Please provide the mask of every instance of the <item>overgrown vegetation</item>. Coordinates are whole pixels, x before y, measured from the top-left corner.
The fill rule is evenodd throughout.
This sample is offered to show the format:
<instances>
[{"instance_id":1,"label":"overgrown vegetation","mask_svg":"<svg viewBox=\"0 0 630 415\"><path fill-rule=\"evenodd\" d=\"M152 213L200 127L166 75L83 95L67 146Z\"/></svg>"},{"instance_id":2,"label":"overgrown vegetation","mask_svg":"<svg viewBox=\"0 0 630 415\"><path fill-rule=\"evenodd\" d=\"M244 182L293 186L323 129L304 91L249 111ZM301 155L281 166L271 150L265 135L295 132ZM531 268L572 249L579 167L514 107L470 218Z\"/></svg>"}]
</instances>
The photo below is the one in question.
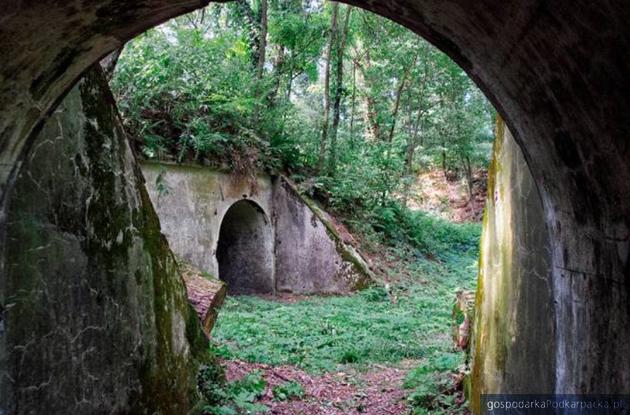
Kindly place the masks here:
<instances>
[{"instance_id":1,"label":"overgrown vegetation","mask_svg":"<svg viewBox=\"0 0 630 415\"><path fill-rule=\"evenodd\" d=\"M261 372L253 372L236 381L226 383L224 378L223 369L219 366L203 366L200 371L198 377L198 386L205 401L204 405L201 409L201 413L212 415L233 415L257 413L262 413L267 411L267 406L255 402L264 393L266 386L266 382L262 377Z\"/></svg>"},{"instance_id":2,"label":"overgrown vegetation","mask_svg":"<svg viewBox=\"0 0 630 415\"><path fill-rule=\"evenodd\" d=\"M329 208L352 215L376 216L395 199L405 206L409 185L418 169L441 168L447 176L466 178L471 186L473 169L487 165L492 137L492 108L460 68L440 52L414 34L392 22L356 8L317 0L241 0L226 4L212 4L202 11L173 20L127 44L111 83L126 124L145 158L188 161L225 166L242 174L258 169L289 173L302 187Z\"/></svg>"},{"instance_id":3,"label":"overgrown vegetation","mask_svg":"<svg viewBox=\"0 0 630 415\"><path fill-rule=\"evenodd\" d=\"M304 390L300 383L293 381L289 381L285 383L277 386L272 389L275 400L282 401L289 400L295 398L302 398L304 395Z\"/></svg>"},{"instance_id":4,"label":"overgrown vegetation","mask_svg":"<svg viewBox=\"0 0 630 415\"><path fill-rule=\"evenodd\" d=\"M452 401L454 397L443 392L453 387L451 376L463 362L463 353L454 352L451 338L452 308L455 292L458 288L473 289L477 263L479 224L457 225L439 222L437 239L441 245L441 252L433 259L428 259L423 252L406 243L399 243L388 248L381 260L387 263L390 281L386 286L374 287L348 297L326 297L314 296L295 303L284 303L246 296L228 298L214 331L215 352L223 357L276 365L294 365L312 373L367 370L375 364L399 365L412 363L418 367L410 373L404 385L409 389L409 403L420 413L426 409L435 411L446 408L451 412L458 410ZM384 245L374 245L383 249Z\"/></svg>"},{"instance_id":5,"label":"overgrown vegetation","mask_svg":"<svg viewBox=\"0 0 630 415\"><path fill-rule=\"evenodd\" d=\"M260 170L289 175L304 192L335 214L358 235L363 249L371 254L387 283L348 297L312 297L291 305L252 297L228 298L215 329L215 352L222 356L275 365L292 364L315 374L345 368L364 370L379 362L398 366L409 360L418 365L405 382L415 412L461 410L443 393L450 383L449 376L462 362L461 354L453 353L450 338L451 308L456 288L473 289L480 228L478 224L453 224L407 208L411 185L420 170L440 169L448 180L464 179L473 200L473 171L487 166L492 141L493 109L459 67L426 42L396 24L356 8L318 0L239 0L225 4L214 4L150 31L126 45L112 83L125 123L144 158L227 167L236 174L251 175ZM256 373L224 387L214 388L209 370L200 382L210 413L228 414L262 411L255 402L265 383ZM278 401L302 396L298 385L287 384L273 389Z\"/></svg>"}]
</instances>

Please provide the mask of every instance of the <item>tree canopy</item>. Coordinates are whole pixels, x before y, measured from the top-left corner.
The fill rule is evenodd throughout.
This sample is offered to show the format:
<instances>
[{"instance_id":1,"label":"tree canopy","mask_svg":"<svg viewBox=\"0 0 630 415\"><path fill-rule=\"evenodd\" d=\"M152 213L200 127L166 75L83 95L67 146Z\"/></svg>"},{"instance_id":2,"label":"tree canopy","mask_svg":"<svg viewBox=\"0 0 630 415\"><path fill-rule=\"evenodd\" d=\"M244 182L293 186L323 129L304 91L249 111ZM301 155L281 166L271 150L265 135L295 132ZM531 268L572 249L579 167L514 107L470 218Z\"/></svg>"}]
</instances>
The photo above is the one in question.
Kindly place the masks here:
<instances>
[{"instance_id":1,"label":"tree canopy","mask_svg":"<svg viewBox=\"0 0 630 415\"><path fill-rule=\"evenodd\" d=\"M440 168L447 174L472 180L472 171L487 164L491 148L494 111L481 93L457 64L417 35L390 21L357 8L328 1L306 0L241 0L225 4L213 4L204 9L173 20L131 41L122 53L112 83L123 117L142 155L147 158L223 165L240 174L260 170L286 173L330 207L351 214L363 214L405 203L407 187L419 169Z\"/></svg>"}]
</instances>

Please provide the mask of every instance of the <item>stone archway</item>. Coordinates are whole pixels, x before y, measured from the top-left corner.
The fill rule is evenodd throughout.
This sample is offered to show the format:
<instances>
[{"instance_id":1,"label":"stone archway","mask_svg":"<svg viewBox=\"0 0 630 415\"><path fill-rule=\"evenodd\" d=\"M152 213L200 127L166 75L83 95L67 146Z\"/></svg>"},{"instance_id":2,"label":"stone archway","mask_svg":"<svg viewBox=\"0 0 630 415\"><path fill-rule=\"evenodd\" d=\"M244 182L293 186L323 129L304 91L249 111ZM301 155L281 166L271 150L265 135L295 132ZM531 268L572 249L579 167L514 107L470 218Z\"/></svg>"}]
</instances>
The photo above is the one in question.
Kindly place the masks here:
<instances>
[{"instance_id":1,"label":"stone archway","mask_svg":"<svg viewBox=\"0 0 630 415\"><path fill-rule=\"evenodd\" d=\"M621 1L560 0L552 2L536 0L346 0L351 3L393 19L428 39L458 62L479 85L506 120L525 156L543 200L547 230L551 241L553 293L557 345L555 355L556 392L624 392L630 388L629 330L630 278L630 138L630 61L626 55L630 47L630 3ZM35 132L87 67L137 34L161 22L207 4L207 0L142 0L131 3L120 0L66 1L43 0L38 2L10 2L0 12L0 115L0 238L5 238L8 195L36 137ZM0 252L0 266L4 266L5 241Z\"/></svg>"},{"instance_id":2,"label":"stone archway","mask_svg":"<svg viewBox=\"0 0 630 415\"><path fill-rule=\"evenodd\" d=\"M233 204L226 212L222 220L217 244L216 255L219 266L219 278L228 284L228 293L233 294L273 293L275 289L274 284L274 268L273 251L274 247L273 232L267 216L260 206L250 200L242 200Z\"/></svg>"}]
</instances>

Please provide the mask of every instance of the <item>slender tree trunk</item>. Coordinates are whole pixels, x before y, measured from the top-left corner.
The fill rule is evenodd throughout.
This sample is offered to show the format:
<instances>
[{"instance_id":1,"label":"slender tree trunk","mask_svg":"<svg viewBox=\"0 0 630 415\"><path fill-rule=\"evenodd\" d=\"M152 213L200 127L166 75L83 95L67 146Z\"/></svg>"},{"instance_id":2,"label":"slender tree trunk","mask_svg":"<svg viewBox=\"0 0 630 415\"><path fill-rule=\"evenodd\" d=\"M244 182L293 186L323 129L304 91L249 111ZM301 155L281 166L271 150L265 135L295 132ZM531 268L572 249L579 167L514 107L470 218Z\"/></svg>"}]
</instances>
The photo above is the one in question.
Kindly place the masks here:
<instances>
[{"instance_id":1,"label":"slender tree trunk","mask_svg":"<svg viewBox=\"0 0 630 415\"><path fill-rule=\"evenodd\" d=\"M352 83L352 92L351 105L350 128L350 145L353 150L354 148L354 142L355 144L354 135L354 123L355 113L356 91L356 61L357 60L353 59Z\"/></svg>"},{"instance_id":2,"label":"slender tree trunk","mask_svg":"<svg viewBox=\"0 0 630 415\"><path fill-rule=\"evenodd\" d=\"M274 105L278 96L280 88L282 75L284 71L286 55L285 46L278 46L278 53L274 61L273 70L273 87L269 94L268 100L270 103L270 105Z\"/></svg>"},{"instance_id":3,"label":"slender tree trunk","mask_svg":"<svg viewBox=\"0 0 630 415\"><path fill-rule=\"evenodd\" d=\"M329 40L325 54L324 92L323 118L317 169L318 174L322 171L324 165L326 148L328 139L329 127L330 94L330 69L332 50L335 40L335 35L337 31L337 24L338 8L339 6L337 2L333 2L332 9L331 27L329 33Z\"/></svg>"},{"instance_id":4,"label":"slender tree trunk","mask_svg":"<svg viewBox=\"0 0 630 415\"><path fill-rule=\"evenodd\" d=\"M336 75L336 86L333 107L333 119L331 132L330 136L329 173L331 177L335 175L337 160L337 141L340 118L340 110L343 91L343 75L344 55L348 31L349 21L352 9L351 5L347 7L341 35L337 48Z\"/></svg>"},{"instance_id":5,"label":"slender tree trunk","mask_svg":"<svg viewBox=\"0 0 630 415\"><path fill-rule=\"evenodd\" d=\"M257 66L257 77L259 80L262 79L266 58L267 41L268 23L268 4L267 0L260 0L260 8L261 6L260 15L260 29L258 50L259 52Z\"/></svg>"},{"instance_id":6,"label":"slender tree trunk","mask_svg":"<svg viewBox=\"0 0 630 415\"><path fill-rule=\"evenodd\" d=\"M359 60L357 60L362 78L362 82L366 89L366 93L364 97L364 103L366 110L365 117L367 136L371 136L373 140L381 140L381 134L377 104L377 100L372 90L372 66L370 48L362 44L364 60L364 64ZM372 25L368 14L364 13L362 21L365 32L370 34L369 40L379 42L380 40L380 31Z\"/></svg>"},{"instance_id":7,"label":"slender tree trunk","mask_svg":"<svg viewBox=\"0 0 630 415\"><path fill-rule=\"evenodd\" d=\"M251 52L251 61L253 66L257 67L260 61L260 26L255 17L252 9L247 0L237 0L236 4L243 15L246 21L248 41Z\"/></svg>"},{"instance_id":8,"label":"slender tree trunk","mask_svg":"<svg viewBox=\"0 0 630 415\"><path fill-rule=\"evenodd\" d=\"M473 191L473 179L472 168L469 156L462 156L462 162L463 168L465 172L468 190L471 208L474 212L475 207L475 203Z\"/></svg>"},{"instance_id":9,"label":"slender tree trunk","mask_svg":"<svg viewBox=\"0 0 630 415\"><path fill-rule=\"evenodd\" d=\"M448 181L447 171L446 154L445 147L445 143L443 142L441 155L442 161L442 168L445 179Z\"/></svg>"},{"instance_id":10,"label":"slender tree trunk","mask_svg":"<svg viewBox=\"0 0 630 415\"><path fill-rule=\"evenodd\" d=\"M366 48L364 53L365 59L365 64L358 62L363 83L367 90L365 96L365 102L366 112L365 117L367 132L374 140L379 140L381 136L380 127L378 119L378 112L376 106L376 100L372 93L370 80L371 58L369 48Z\"/></svg>"},{"instance_id":11,"label":"slender tree trunk","mask_svg":"<svg viewBox=\"0 0 630 415\"><path fill-rule=\"evenodd\" d=\"M405 87L407 79L411 70L415 65L417 61L418 53L416 53L410 65L405 68L398 87L396 92L394 108L392 114L392 121L388 137L388 142L392 143L395 130L396 123L399 111L401 97Z\"/></svg>"},{"instance_id":12,"label":"slender tree trunk","mask_svg":"<svg viewBox=\"0 0 630 415\"><path fill-rule=\"evenodd\" d=\"M411 175L413 166L413 160L415 152L415 149L418 144L418 136L420 132L420 122L422 117L423 111L419 108L418 113L413 126L413 131L411 135L407 144L405 162L405 175Z\"/></svg>"},{"instance_id":13,"label":"slender tree trunk","mask_svg":"<svg viewBox=\"0 0 630 415\"><path fill-rule=\"evenodd\" d=\"M292 90L293 80L293 76L294 66L292 54L291 56L289 70L288 77L286 95L286 100L290 102Z\"/></svg>"}]
</instances>

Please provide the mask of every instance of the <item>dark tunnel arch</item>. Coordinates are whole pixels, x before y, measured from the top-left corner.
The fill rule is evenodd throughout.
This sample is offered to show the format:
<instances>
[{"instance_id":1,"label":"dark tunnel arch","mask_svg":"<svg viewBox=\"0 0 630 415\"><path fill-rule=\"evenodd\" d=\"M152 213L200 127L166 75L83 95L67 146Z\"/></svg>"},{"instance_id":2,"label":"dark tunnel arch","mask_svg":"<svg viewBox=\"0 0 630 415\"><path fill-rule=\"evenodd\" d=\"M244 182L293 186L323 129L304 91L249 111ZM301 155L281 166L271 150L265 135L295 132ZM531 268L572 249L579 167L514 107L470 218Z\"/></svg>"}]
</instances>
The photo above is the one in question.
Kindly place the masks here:
<instances>
[{"instance_id":1,"label":"dark tunnel arch","mask_svg":"<svg viewBox=\"0 0 630 415\"><path fill-rule=\"evenodd\" d=\"M274 247L273 232L270 222L264 210L256 203L250 200L240 200L231 205L226 212L221 222L216 251L219 273L219 278L227 283L229 294L269 294L274 292L274 264L273 251Z\"/></svg>"},{"instance_id":2,"label":"dark tunnel arch","mask_svg":"<svg viewBox=\"0 0 630 415\"><path fill-rule=\"evenodd\" d=\"M554 292L557 304L558 350L555 364L560 375L556 390L569 392L626 391L630 386L630 360L625 359L630 332L620 329L630 324L628 309L630 302L630 256L627 245L630 238L630 117L626 116L630 103L630 60L623 54L630 49L630 2L595 2L588 0L546 2L538 0L350 0L346 1L395 20L429 40L460 64L482 89L506 120L524 154L544 200L547 227L552 241ZM38 2L9 2L0 12L0 56L4 56L0 71L0 235L3 236L7 201L16 176L34 138L37 129L89 65L143 31L173 17L209 4L207 0L144 0L132 2L108 0L58 2L45 0ZM589 278L588 283L580 283L573 273Z\"/></svg>"}]
</instances>

